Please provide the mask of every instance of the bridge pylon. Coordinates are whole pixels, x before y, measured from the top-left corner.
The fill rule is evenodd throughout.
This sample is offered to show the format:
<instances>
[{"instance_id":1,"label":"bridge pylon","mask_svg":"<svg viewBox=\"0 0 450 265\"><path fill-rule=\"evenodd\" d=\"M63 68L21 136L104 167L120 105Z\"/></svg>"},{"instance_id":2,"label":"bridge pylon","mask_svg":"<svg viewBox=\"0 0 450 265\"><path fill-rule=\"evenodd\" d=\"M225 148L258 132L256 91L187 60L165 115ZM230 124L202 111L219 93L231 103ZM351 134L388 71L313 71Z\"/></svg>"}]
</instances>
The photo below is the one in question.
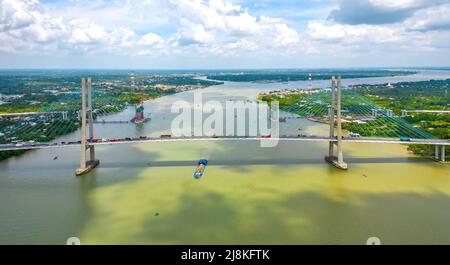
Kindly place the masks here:
<instances>
[{"instance_id":1,"label":"bridge pylon","mask_svg":"<svg viewBox=\"0 0 450 265\"><path fill-rule=\"evenodd\" d=\"M88 107L86 107L86 82L85 78L82 78L82 89L81 94L82 98L81 119L82 123L81 132L81 146L80 167L75 170L75 174L78 176L89 172L99 164L99 160L95 160L95 146L87 144L87 115L89 112L89 138L91 143L94 138L93 117L92 92L92 82L90 76L87 81L88 85ZM88 162L86 159L86 151L88 148L90 152L90 156Z\"/></svg>"},{"instance_id":2,"label":"bridge pylon","mask_svg":"<svg viewBox=\"0 0 450 265\"><path fill-rule=\"evenodd\" d=\"M326 161L331 164L340 169L346 170L348 167L347 163L343 160L342 139L342 134L341 111L341 79L339 76L337 79L337 105L336 102L336 79L333 75L331 82L331 104L329 107L329 111L330 133L329 137L334 141L329 141L329 154L325 158ZM335 138L335 124L336 126L337 135ZM336 145L336 155L333 153Z\"/></svg>"}]
</instances>

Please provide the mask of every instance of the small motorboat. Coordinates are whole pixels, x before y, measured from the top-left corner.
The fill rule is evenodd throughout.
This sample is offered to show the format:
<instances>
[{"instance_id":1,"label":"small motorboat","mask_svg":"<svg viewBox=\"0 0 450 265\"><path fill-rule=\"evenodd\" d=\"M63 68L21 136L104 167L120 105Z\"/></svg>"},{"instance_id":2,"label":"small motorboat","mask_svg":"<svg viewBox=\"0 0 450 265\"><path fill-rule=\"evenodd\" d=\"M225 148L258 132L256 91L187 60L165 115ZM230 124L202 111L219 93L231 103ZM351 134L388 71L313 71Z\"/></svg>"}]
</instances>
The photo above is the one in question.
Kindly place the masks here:
<instances>
[{"instance_id":1,"label":"small motorboat","mask_svg":"<svg viewBox=\"0 0 450 265\"><path fill-rule=\"evenodd\" d=\"M206 168L206 166L208 162L208 160L204 159L202 159L198 161L198 164L193 176L193 177L197 179L202 177L204 172Z\"/></svg>"}]
</instances>

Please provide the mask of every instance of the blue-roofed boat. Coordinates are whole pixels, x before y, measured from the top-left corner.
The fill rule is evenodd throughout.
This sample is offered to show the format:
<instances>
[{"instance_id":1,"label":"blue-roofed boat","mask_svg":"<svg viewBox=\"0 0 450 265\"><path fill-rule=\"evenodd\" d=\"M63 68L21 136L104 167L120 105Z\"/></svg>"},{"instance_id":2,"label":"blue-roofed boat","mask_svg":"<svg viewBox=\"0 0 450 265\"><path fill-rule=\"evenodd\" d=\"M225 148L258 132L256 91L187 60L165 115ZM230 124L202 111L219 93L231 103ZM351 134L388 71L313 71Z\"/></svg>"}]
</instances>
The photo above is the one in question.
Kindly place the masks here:
<instances>
[{"instance_id":1,"label":"blue-roofed boat","mask_svg":"<svg viewBox=\"0 0 450 265\"><path fill-rule=\"evenodd\" d=\"M198 164L193 176L193 177L197 179L202 177L206 168L208 161L209 160L203 159L202 159L198 161Z\"/></svg>"}]
</instances>

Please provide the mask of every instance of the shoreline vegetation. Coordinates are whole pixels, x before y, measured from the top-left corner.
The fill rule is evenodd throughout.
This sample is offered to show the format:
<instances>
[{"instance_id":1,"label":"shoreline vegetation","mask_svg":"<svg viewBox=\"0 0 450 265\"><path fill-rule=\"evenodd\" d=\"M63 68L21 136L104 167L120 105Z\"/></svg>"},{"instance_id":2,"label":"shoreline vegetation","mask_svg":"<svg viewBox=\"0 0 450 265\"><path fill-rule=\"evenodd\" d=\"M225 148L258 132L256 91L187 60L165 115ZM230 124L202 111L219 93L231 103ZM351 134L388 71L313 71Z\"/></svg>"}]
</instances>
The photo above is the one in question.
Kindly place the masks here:
<instances>
[{"instance_id":1,"label":"shoreline vegetation","mask_svg":"<svg viewBox=\"0 0 450 265\"><path fill-rule=\"evenodd\" d=\"M418 73L416 71L384 70L328 70L324 69L320 70L315 70L310 70L255 70L232 73L225 72L208 74L206 79L211 80L223 81L242 82L271 83L280 82L298 81L317 80L329 80L333 76L341 76L342 79L358 78L387 77L410 75Z\"/></svg>"},{"instance_id":2,"label":"shoreline vegetation","mask_svg":"<svg viewBox=\"0 0 450 265\"><path fill-rule=\"evenodd\" d=\"M436 138L443 139L450 139L450 114L428 113L406 113L406 115L402 115L402 110L423 110L446 111L450 111L450 99L449 95L450 83L450 79L445 80L435 80L415 82L403 82L392 85L386 83L384 86L376 85L363 85L354 87L353 90L357 93L362 95L379 106L383 108L392 110L395 115L402 117L402 119ZM416 154L423 156L434 156L434 146L424 145L409 145L408 150ZM446 157L449 157L450 148L446 147Z\"/></svg>"},{"instance_id":3,"label":"shoreline vegetation","mask_svg":"<svg viewBox=\"0 0 450 265\"><path fill-rule=\"evenodd\" d=\"M83 74L79 72L63 71L51 71L46 73L34 72L10 72L0 72L0 114L31 112L50 112L67 111L67 118L63 119L62 115L57 113L54 114L4 117L0 118L0 144L6 143L37 142L50 142L58 137L76 131L81 125L78 114L81 105L80 82L82 76L92 76L93 84L93 93L94 119L122 111L130 106L134 106L144 101L189 90L204 88L213 85L223 84L220 82L196 79L194 75L177 75L173 74L167 75L158 75L148 74L136 75L132 73L105 73ZM0 152L0 161L10 157L23 154L26 150Z\"/></svg>"},{"instance_id":4,"label":"shoreline vegetation","mask_svg":"<svg viewBox=\"0 0 450 265\"><path fill-rule=\"evenodd\" d=\"M429 138L450 139L450 115L446 113L416 113L412 112L404 113L403 110L433 110L450 111L450 105L449 91L450 85L450 79L445 80L435 80L416 82L403 82L394 84L370 85L359 85L343 90L342 99L342 126L349 136L357 137L418 138ZM303 90L288 89L259 94L259 100L265 101L269 103L274 100L278 101L281 110L294 113L311 121L329 124L328 111L328 106L331 101L329 90L319 89L309 89ZM424 145L409 145L407 149L417 155L429 157L434 156L434 146ZM450 148L446 147L446 156L449 157Z\"/></svg>"}]
</instances>

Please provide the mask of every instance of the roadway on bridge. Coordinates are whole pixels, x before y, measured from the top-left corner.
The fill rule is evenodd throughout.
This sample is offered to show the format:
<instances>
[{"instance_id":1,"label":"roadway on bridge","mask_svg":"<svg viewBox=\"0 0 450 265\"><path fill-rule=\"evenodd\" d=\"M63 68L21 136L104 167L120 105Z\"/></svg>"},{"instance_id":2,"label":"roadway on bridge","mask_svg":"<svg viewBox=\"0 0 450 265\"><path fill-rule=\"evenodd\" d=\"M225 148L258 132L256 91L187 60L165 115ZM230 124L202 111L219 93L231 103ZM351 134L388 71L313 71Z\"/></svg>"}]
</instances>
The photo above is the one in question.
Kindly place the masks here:
<instances>
[{"instance_id":1,"label":"roadway on bridge","mask_svg":"<svg viewBox=\"0 0 450 265\"><path fill-rule=\"evenodd\" d=\"M95 145L132 144L154 142L166 142L189 141L260 141L264 140L281 141L300 141L323 142L334 142L338 140L336 138L332 138L320 136L281 136L278 138L250 137L240 136L242 137L231 136L209 137L211 136L173 137L151 137L141 136L141 137L117 139L118 138L108 139L95 139L95 142L88 142L88 145ZM437 145L450 145L450 140L432 139L418 139L378 138L349 137L343 137L343 142L354 143L374 143L397 144L406 144L410 145L414 144ZM37 149L60 148L77 146L81 146L81 141L72 141L74 142L45 143L29 142L13 144L0 144L0 151L22 150Z\"/></svg>"}]
</instances>

